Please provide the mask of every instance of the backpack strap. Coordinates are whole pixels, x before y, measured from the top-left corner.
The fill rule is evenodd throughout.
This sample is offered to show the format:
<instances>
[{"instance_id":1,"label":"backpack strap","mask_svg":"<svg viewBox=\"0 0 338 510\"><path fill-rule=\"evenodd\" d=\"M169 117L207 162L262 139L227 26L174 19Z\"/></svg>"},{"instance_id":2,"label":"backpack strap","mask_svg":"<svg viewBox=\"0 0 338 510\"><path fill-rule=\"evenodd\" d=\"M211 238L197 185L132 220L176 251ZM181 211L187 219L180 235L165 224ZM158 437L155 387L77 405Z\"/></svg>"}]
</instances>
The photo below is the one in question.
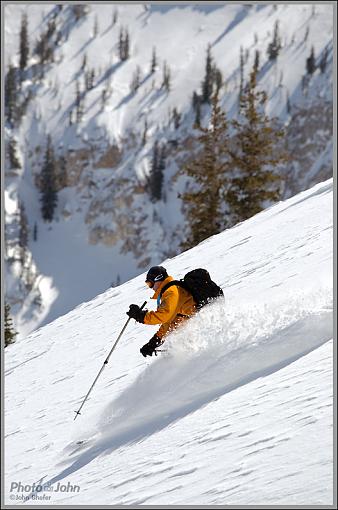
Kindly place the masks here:
<instances>
[{"instance_id":1,"label":"backpack strap","mask_svg":"<svg viewBox=\"0 0 338 510\"><path fill-rule=\"evenodd\" d=\"M177 286L183 288L189 292L186 285L185 284L182 280L174 280L172 281L167 283L161 290L159 296L160 300L165 291L169 288L173 286Z\"/></svg>"}]
</instances>

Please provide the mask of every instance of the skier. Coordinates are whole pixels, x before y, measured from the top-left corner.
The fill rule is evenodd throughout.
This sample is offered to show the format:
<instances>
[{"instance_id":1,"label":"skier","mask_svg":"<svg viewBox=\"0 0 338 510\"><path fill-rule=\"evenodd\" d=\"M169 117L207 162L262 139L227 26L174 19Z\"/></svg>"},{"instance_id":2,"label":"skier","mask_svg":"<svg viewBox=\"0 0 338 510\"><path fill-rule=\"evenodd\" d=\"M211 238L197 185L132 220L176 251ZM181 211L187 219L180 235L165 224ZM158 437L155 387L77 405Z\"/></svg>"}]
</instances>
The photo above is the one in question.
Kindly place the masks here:
<instances>
[{"instance_id":1,"label":"skier","mask_svg":"<svg viewBox=\"0 0 338 510\"><path fill-rule=\"evenodd\" d=\"M137 304L131 304L127 315L140 323L152 325L162 324L157 332L140 350L141 354L145 357L150 356L157 350L155 349L164 342L165 336L194 314L196 310L196 304L191 293L179 286L171 285L167 289L163 288L170 282L174 281L173 277L168 275L166 269L162 266L154 266L149 269L146 278L146 285L155 292L151 299L157 299L157 311L142 310Z\"/></svg>"}]
</instances>

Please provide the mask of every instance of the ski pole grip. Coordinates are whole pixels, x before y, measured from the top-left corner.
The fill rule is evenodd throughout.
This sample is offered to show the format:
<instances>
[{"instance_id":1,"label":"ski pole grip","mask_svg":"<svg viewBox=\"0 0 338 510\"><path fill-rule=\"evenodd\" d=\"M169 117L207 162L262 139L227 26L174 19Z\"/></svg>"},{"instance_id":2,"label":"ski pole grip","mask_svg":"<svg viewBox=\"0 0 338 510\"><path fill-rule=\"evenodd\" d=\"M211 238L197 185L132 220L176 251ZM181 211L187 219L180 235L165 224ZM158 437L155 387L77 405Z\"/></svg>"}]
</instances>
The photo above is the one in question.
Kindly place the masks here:
<instances>
[{"instance_id":1,"label":"ski pole grip","mask_svg":"<svg viewBox=\"0 0 338 510\"><path fill-rule=\"evenodd\" d=\"M147 301L145 301L140 308L141 309L145 308L144 307L147 303Z\"/></svg>"}]
</instances>

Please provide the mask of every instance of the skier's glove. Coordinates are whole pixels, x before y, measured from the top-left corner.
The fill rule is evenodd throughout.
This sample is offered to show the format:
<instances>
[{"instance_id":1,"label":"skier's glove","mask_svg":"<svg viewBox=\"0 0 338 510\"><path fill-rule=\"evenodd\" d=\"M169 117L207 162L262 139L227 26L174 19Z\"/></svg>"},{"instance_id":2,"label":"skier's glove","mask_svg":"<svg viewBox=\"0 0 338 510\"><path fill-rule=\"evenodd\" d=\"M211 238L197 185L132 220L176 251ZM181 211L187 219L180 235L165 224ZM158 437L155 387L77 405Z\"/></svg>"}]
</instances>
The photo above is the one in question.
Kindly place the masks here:
<instances>
[{"instance_id":1,"label":"skier's glove","mask_svg":"<svg viewBox=\"0 0 338 510\"><path fill-rule=\"evenodd\" d=\"M128 312L125 313L131 318L135 319L137 322L142 323L144 322L144 318L147 313L147 310L142 310L138 305L132 304L131 304Z\"/></svg>"},{"instance_id":2,"label":"skier's glove","mask_svg":"<svg viewBox=\"0 0 338 510\"><path fill-rule=\"evenodd\" d=\"M156 356L156 349L162 342L162 340L155 334L150 340L150 341L143 346L140 350L140 352L144 357L148 356L152 356L154 352Z\"/></svg>"}]
</instances>

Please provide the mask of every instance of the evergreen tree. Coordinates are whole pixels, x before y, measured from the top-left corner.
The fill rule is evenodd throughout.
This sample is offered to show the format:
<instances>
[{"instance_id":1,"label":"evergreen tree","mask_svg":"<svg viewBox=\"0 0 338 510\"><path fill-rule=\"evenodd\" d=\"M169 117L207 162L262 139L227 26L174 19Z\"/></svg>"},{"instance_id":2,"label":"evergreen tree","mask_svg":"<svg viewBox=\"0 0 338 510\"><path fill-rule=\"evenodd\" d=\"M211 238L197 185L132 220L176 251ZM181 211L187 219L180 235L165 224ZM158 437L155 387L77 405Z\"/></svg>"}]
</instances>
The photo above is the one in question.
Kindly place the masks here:
<instances>
[{"instance_id":1,"label":"evergreen tree","mask_svg":"<svg viewBox=\"0 0 338 510\"><path fill-rule=\"evenodd\" d=\"M139 66L138 65L134 73L133 74L132 80L130 86L131 91L132 93L136 93L136 92L140 86L141 78L141 70Z\"/></svg>"},{"instance_id":2,"label":"evergreen tree","mask_svg":"<svg viewBox=\"0 0 338 510\"><path fill-rule=\"evenodd\" d=\"M119 10L115 9L112 14L112 25L113 27L116 23L118 19L118 11Z\"/></svg>"},{"instance_id":3,"label":"evergreen tree","mask_svg":"<svg viewBox=\"0 0 338 510\"><path fill-rule=\"evenodd\" d=\"M86 71L84 75L84 89L85 91L89 91L90 89L90 71Z\"/></svg>"},{"instance_id":4,"label":"evergreen tree","mask_svg":"<svg viewBox=\"0 0 338 510\"><path fill-rule=\"evenodd\" d=\"M164 61L163 68L163 79L162 83L161 88L163 88L169 93L171 89L171 74L170 69L166 62L167 61Z\"/></svg>"},{"instance_id":5,"label":"evergreen tree","mask_svg":"<svg viewBox=\"0 0 338 510\"><path fill-rule=\"evenodd\" d=\"M192 101L192 105L195 112L195 118L194 122L193 127L196 128L200 127L201 123L201 96L194 91L193 94Z\"/></svg>"},{"instance_id":6,"label":"evergreen tree","mask_svg":"<svg viewBox=\"0 0 338 510\"><path fill-rule=\"evenodd\" d=\"M126 29L125 33L124 46L124 59L122 60L126 60L129 58L130 54L130 39L128 30Z\"/></svg>"},{"instance_id":7,"label":"evergreen tree","mask_svg":"<svg viewBox=\"0 0 338 510\"><path fill-rule=\"evenodd\" d=\"M96 15L94 20L93 33L93 37L96 38L99 32L99 27L97 15Z\"/></svg>"},{"instance_id":8,"label":"evergreen tree","mask_svg":"<svg viewBox=\"0 0 338 510\"><path fill-rule=\"evenodd\" d=\"M17 143L14 137L12 136L11 136L7 144L7 154L11 170L12 169L20 169L21 165L17 155Z\"/></svg>"},{"instance_id":9,"label":"evergreen tree","mask_svg":"<svg viewBox=\"0 0 338 510\"><path fill-rule=\"evenodd\" d=\"M234 144L230 151L232 167L234 171L227 195L227 202L230 208L232 224L242 221L261 211L267 203L278 200L280 178L274 171L275 167L285 160L285 155L280 151L278 146L284 135L283 131L274 127L271 121L264 112L267 97L264 91L257 91L256 72L253 68L248 83L243 93L240 109L239 119L233 121L233 125L237 132L234 140Z\"/></svg>"},{"instance_id":10,"label":"evergreen tree","mask_svg":"<svg viewBox=\"0 0 338 510\"><path fill-rule=\"evenodd\" d=\"M21 22L20 37L20 70L22 71L27 67L29 52L28 29L28 22L27 15L25 12L22 16Z\"/></svg>"},{"instance_id":11,"label":"evergreen tree","mask_svg":"<svg viewBox=\"0 0 338 510\"><path fill-rule=\"evenodd\" d=\"M41 173L41 208L42 216L45 221L51 222L53 218L55 209L57 205L56 176L56 165L53 146L52 145L51 136L48 135L45 155Z\"/></svg>"},{"instance_id":12,"label":"evergreen tree","mask_svg":"<svg viewBox=\"0 0 338 510\"><path fill-rule=\"evenodd\" d=\"M87 53L85 53L83 57L81 66L81 70L85 70L85 69L87 65Z\"/></svg>"},{"instance_id":13,"label":"evergreen tree","mask_svg":"<svg viewBox=\"0 0 338 510\"><path fill-rule=\"evenodd\" d=\"M123 27L121 27L119 33L118 49L120 61L123 61L124 59L124 32Z\"/></svg>"},{"instance_id":14,"label":"evergreen tree","mask_svg":"<svg viewBox=\"0 0 338 510\"><path fill-rule=\"evenodd\" d=\"M200 135L198 139L201 146L201 152L190 162L183 167L182 172L191 178L192 182L189 189L181 195L185 215L189 231L186 238L181 245L182 249L189 249L210 236L220 232L226 225L224 210L229 168L228 149L228 124L225 113L220 107L218 95L216 93L212 99L212 108L209 128L199 127Z\"/></svg>"},{"instance_id":15,"label":"evergreen tree","mask_svg":"<svg viewBox=\"0 0 338 510\"><path fill-rule=\"evenodd\" d=\"M204 79L202 83L202 102L205 103L210 103L211 98L212 94L213 78L213 61L211 53L211 46L209 43L207 50L206 62L205 71L205 75Z\"/></svg>"},{"instance_id":16,"label":"evergreen tree","mask_svg":"<svg viewBox=\"0 0 338 510\"><path fill-rule=\"evenodd\" d=\"M277 19L274 26L274 30L273 39L272 41L269 45L267 51L269 58L269 60L276 60L280 52L282 46L281 44L281 40L279 32L279 22Z\"/></svg>"},{"instance_id":17,"label":"evergreen tree","mask_svg":"<svg viewBox=\"0 0 338 510\"><path fill-rule=\"evenodd\" d=\"M175 129L178 129L180 126L182 114L178 112L176 107L174 107L173 110L172 115Z\"/></svg>"},{"instance_id":18,"label":"evergreen tree","mask_svg":"<svg viewBox=\"0 0 338 510\"><path fill-rule=\"evenodd\" d=\"M95 76L95 70L93 69L89 70L88 69L85 73L84 82L84 86L86 91L92 90L94 86Z\"/></svg>"},{"instance_id":19,"label":"evergreen tree","mask_svg":"<svg viewBox=\"0 0 338 510\"><path fill-rule=\"evenodd\" d=\"M90 86L89 87L90 89L94 88L95 76L95 70L93 67L92 70L90 72L90 77L89 82Z\"/></svg>"},{"instance_id":20,"label":"evergreen tree","mask_svg":"<svg viewBox=\"0 0 338 510\"><path fill-rule=\"evenodd\" d=\"M283 70L280 71L279 83L279 87L282 87L283 85Z\"/></svg>"},{"instance_id":21,"label":"evergreen tree","mask_svg":"<svg viewBox=\"0 0 338 510\"><path fill-rule=\"evenodd\" d=\"M33 234L33 240L36 242L37 241L38 231L37 223L35 221L34 225Z\"/></svg>"},{"instance_id":22,"label":"evergreen tree","mask_svg":"<svg viewBox=\"0 0 338 510\"><path fill-rule=\"evenodd\" d=\"M36 44L35 51L38 55L41 67L41 77L43 77L44 69L44 64L48 62L54 62L54 43L49 41L54 29L55 24L48 24L47 31L42 33L39 37Z\"/></svg>"},{"instance_id":23,"label":"evergreen tree","mask_svg":"<svg viewBox=\"0 0 338 510\"><path fill-rule=\"evenodd\" d=\"M315 72L316 68L316 62L314 50L314 48L312 45L310 56L308 57L306 61L306 66L307 72L310 76L311 75Z\"/></svg>"},{"instance_id":24,"label":"evergreen tree","mask_svg":"<svg viewBox=\"0 0 338 510\"><path fill-rule=\"evenodd\" d=\"M291 112L291 104L289 92L287 90L287 94L286 109L288 114L292 113Z\"/></svg>"},{"instance_id":25,"label":"evergreen tree","mask_svg":"<svg viewBox=\"0 0 338 510\"><path fill-rule=\"evenodd\" d=\"M29 234L29 230L27 218L25 211L24 203L20 203L19 208L19 239L20 257L21 265L24 266L26 257L28 242Z\"/></svg>"},{"instance_id":26,"label":"evergreen tree","mask_svg":"<svg viewBox=\"0 0 338 510\"><path fill-rule=\"evenodd\" d=\"M201 101L199 96L198 96L195 109L195 116L193 128L197 129L201 127Z\"/></svg>"},{"instance_id":27,"label":"evergreen tree","mask_svg":"<svg viewBox=\"0 0 338 510\"><path fill-rule=\"evenodd\" d=\"M194 110L196 109L197 103L200 99L199 95L198 95L195 90L193 93L192 100L192 105Z\"/></svg>"},{"instance_id":28,"label":"evergreen tree","mask_svg":"<svg viewBox=\"0 0 338 510\"><path fill-rule=\"evenodd\" d=\"M5 338L4 336L5 342L5 347L15 342L15 336L16 338L17 333L14 328L12 318L10 314L10 307L8 303L5 303L5 313L4 328Z\"/></svg>"},{"instance_id":29,"label":"evergreen tree","mask_svg":"<svg viewBox=\"0 0 338 510\"><path fill-rule=\"evenodd\" d=\"M162 195L163 175L163 165L162 152L159 146L158 141L156 141L153 148L153 153L152 158L150 175L148 179L148 184L151 200L154 202L161 200Z\"/></svg>"},{"instance_id":30,"label":"evergreen tree","mask_svg":"<svg viewBox=\"0 0 338 510\"><path fill-rule=\"evenodd\" d=\"M324 74L326 69L328 56L328 47L325 47L324 51L323 52L322 57L321 57L319 65L321 73Z\"/></svg>"},{"instance_id":31,"label":"evergreen tree","mask_svg":"<svg viewBox=\"0 0 338 510\"><path fill-rule=\"evenodd\" d=\"M256 49L255 51L254 64L254 69L256 72L257 73L259 72L260 58L260 54L259 50Z\"/></svg>"},{"instance_id":32,"label":"evergreen tree","mask_svg":"<svg viewBox=\"0 0 338 510\"><path fill-rule=\"evenodd\" d=\"M147 140L148 128L148 124L147 119L145 119L144 126L144 128L142 138L142 145L144 146L146 144Z\"/></svg>"},{"instance_id":33,"label":"evergreen tree","mask_svg":"<svg viewBox=\"0 0 338 510\"><path fill-rule=\"evenodd\" d=\"M13 124L16 118L16 112L18 92L17 75L16 70L12 64L10 64L7 71L5 81L5 96L4 100L6 117L9 123Z\"/></svg>"},{"instance_id":34,"label":"evergreen tree","mask_svg":"<svg viewBox=\"0 0 338 510\"><path fill-rule=\"evenodd\" d=\"M76 116L76 123L80 123L82 119L83 116L84 104L83 94L81 93L80 88L79 82L77 79L76 84L75 98Z\"/></svg>"},{"instance_id":35,"label":"evergreen tree","mask_svg":"<svg viewBox=\"0 0 338 510\"><path fill-rule=\"evenodd\" d=\"M167 153L165 144L162 144L159 152L159 156L158 167L160 172L162 172L162 176L165 170L166 166L166 161ZM163 182L163 178L162 178L162 182Z\"/></svg>"},{"instance_id":36,"label":"evergreen tree","mask_svg":"<svg viewBox=\"0 0 338 510\"><path fill-rule=\"evenodd\" d=\"M108 93L107 89L103 89L101 93L101 107L102 111L103 111L106 105L108 94Z\"/></svg>"},{"instance_id":37,"label":"evergreen tree","mask_svg":"<svg viewBox=\"0 0 338 510\"><path fill-rule=\"evenodd\" d=\"M156 49L157 48L153 47L152 56L151 65L151 69L150 73L153 74L154 74L157 68L157 60Z\"/></svg>"},{"instance_id":38,"label":"evergreen tree","mask_svg":"<svg viewBox=\"0 0 338 510\"><path fill-rule=\"evenodd\" d=\"M213 83L215 86L215 94L218 95L223 84L223 77L221 71L216 67L218 66L214 66L213 69Z\"/></svg>"},{"instance_id":39,"label":"evergreen tree","mask_svg":"<svg viewBox=\"0 0 338 510\"><path fill-rule=\"evenodd\" d=\"M119 44L118 42L119 57L121 61L124 61L128 59L130 55L129 53L130 41L129 33L127 29L123 29L123 27L121 27L119 34Z\"/></svg>"}]
</instances>

